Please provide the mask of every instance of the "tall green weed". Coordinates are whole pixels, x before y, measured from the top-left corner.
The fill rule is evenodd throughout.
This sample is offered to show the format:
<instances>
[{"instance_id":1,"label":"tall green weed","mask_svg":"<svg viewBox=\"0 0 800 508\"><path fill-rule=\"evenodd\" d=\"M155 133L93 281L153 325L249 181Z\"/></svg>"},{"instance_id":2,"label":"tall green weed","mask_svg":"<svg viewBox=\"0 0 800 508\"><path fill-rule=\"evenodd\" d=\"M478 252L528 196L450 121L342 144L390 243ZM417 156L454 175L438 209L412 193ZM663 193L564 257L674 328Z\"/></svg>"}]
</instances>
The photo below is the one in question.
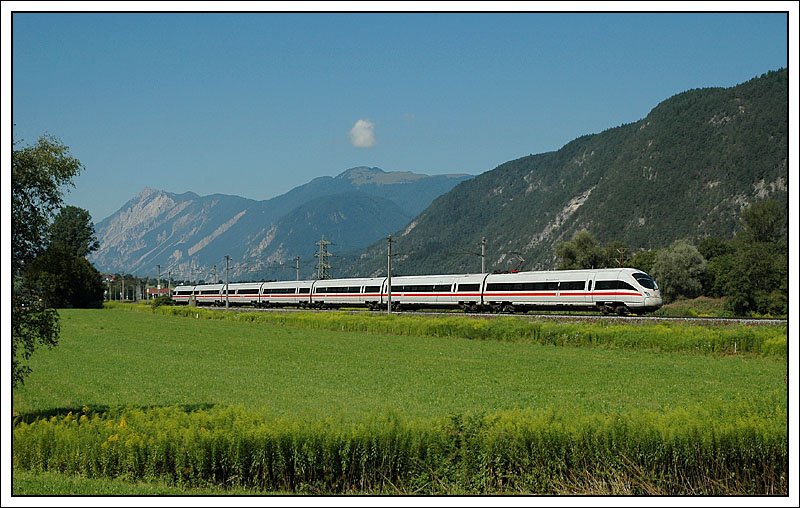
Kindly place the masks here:
<instances>
[{"instance_id":1,"label":"tall green weed","mask_svg":"<svg viewBox=\"0 0 800 508\"><path fill-rule=\"evenodd\" d=\"M785 415L767 419L743 409L740 417L719 423L702 407L658 413L564 416L553 410L523 410L484 414L465 414L416 421L391 414L374 416L353 424L334 420L302 421L280 418L236 407L189 410L181 407L115 408L97 413L86 407L78 414L70 413L29 422L16 421L13 433L13 468L37 472L57 472L95 478L122 478L129 481L161 481L184 487L252 488L264 491L307 493L553 493L584 488L587 481L607 485L622 481L615 489L636 494L786 494L788 487L788 453Z\"/></svg>"}]
</instances>

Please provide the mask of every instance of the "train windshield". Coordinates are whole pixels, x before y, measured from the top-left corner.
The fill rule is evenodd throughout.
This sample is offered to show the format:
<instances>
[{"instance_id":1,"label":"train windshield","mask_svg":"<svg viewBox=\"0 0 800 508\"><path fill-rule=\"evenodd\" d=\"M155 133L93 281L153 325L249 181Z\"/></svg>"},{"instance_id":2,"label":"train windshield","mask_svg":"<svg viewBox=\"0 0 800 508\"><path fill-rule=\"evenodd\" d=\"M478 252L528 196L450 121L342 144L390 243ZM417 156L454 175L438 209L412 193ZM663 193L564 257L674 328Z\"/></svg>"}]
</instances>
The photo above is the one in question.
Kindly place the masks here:
<instances>
[{"instance_id":1,"label":"train windshield","mask_svg":"<svg viewBox=\"0 0 800 508\"><path fill-rule=\"evenodd\" d=\"M658 287L654 279L650 276L644 273L634 273L633 276L639 284L643 287L647 289L658 290Z\"/></svg>"}]
</instances>

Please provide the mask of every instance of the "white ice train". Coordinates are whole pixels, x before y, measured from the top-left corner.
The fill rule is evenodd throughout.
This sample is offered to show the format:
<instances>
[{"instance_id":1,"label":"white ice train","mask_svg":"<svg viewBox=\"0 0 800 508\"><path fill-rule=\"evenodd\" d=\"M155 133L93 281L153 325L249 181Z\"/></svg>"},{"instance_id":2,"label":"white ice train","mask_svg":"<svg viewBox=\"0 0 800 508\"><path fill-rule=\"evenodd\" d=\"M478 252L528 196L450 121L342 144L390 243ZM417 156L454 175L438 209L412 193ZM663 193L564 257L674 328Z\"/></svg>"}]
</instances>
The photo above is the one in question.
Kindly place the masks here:
<instances>
[{"instance_id":1,"label":"white ice train","mask_svg":"<svg viewBox=\"0 0 800 508\"><path fill-rule=\"evenodd\" d=\"M460 308L468 312L487 311L511 313L542 309L597 310L605 314L613 312L623 315L630 313L642 314L656 310L662 305L660 290L651 276L639 270L628 268L610 269L511 272L507 273L406 276L392 276L391 281L391 300L393 309L448 308ZM388 277L243 283L229 283L227 290L225 284L184 285L175 287L172 297L175 302L185 304L192 300L201 305L248 305L257 307L290 306L309 308L364 307L371 309L386 309L388 305Z\"/></svg>"}]
</instances>

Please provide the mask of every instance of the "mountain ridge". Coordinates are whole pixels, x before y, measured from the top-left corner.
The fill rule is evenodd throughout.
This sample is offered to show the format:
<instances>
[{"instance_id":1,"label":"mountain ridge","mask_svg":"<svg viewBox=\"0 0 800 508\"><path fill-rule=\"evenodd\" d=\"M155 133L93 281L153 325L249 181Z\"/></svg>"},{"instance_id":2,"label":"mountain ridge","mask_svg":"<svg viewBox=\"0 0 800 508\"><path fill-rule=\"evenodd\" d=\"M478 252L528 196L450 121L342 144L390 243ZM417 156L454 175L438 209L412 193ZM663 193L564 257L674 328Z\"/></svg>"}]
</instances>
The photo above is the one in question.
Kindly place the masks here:
<instances>
[{"instance_id":1,"label":"mountain ridge","mask_svg":"<svg viewBox=\"0 0 800 508\"><path fill-rule=\"evenodd\" d=\"M278 276L267 267L270 262L276 266L297 255L312 259L315 230L329 226L346 236L346 244L354 248L364 248L377 238L368 236L399 228L428 205L433 198L472 176L468 175L426 175L409 172L386 172L379 168L354 167L334 177L320 177L273 198L260 201L233 195L215 194L200 196L191 191L178 194L146 186L116 212L95 225L100 247L89 259L102 271L134 273L152 271L157 265L173 269L187 279L206 273L228 255L234 261L234 276ZM287 219L301 213L308 206L316 223L300 228L297 222L287 231ZM327 220L337 217L348 224L336 226ZM266 241L270 235L278 237L278 244ZM379 229L375 219L385 221Z\"/></svg>"}]
</instances>

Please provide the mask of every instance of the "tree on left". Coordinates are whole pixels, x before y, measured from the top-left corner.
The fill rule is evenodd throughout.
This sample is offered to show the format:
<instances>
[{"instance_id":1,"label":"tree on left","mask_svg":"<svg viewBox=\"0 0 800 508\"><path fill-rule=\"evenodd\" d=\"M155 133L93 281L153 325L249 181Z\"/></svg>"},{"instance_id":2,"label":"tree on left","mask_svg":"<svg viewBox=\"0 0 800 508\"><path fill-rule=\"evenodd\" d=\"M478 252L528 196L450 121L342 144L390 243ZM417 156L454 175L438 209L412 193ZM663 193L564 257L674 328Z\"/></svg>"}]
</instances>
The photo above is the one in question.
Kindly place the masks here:
<instances>
[{"instance_id":1,"label":"tree on left","mask_svg":"<svg viewBox=\"0 0 800 508\"><path fill-rule=\"evenodd\" d=\"M37 346L53 347L57 344L60 329L58 313L54 310L46 307L40 293L40 289L30 284L25 277L26 268L43 252L49 243L50 226L55 212L61 208L64 188L73 185L72 179L83 169L81 162L70 154L68 147L55 137L46 135L40 137L35 145L19 147L15 140L12 150L12 353L12 386L20 386L31 370L27 362Z\"/></svg>"}]
</instances>

